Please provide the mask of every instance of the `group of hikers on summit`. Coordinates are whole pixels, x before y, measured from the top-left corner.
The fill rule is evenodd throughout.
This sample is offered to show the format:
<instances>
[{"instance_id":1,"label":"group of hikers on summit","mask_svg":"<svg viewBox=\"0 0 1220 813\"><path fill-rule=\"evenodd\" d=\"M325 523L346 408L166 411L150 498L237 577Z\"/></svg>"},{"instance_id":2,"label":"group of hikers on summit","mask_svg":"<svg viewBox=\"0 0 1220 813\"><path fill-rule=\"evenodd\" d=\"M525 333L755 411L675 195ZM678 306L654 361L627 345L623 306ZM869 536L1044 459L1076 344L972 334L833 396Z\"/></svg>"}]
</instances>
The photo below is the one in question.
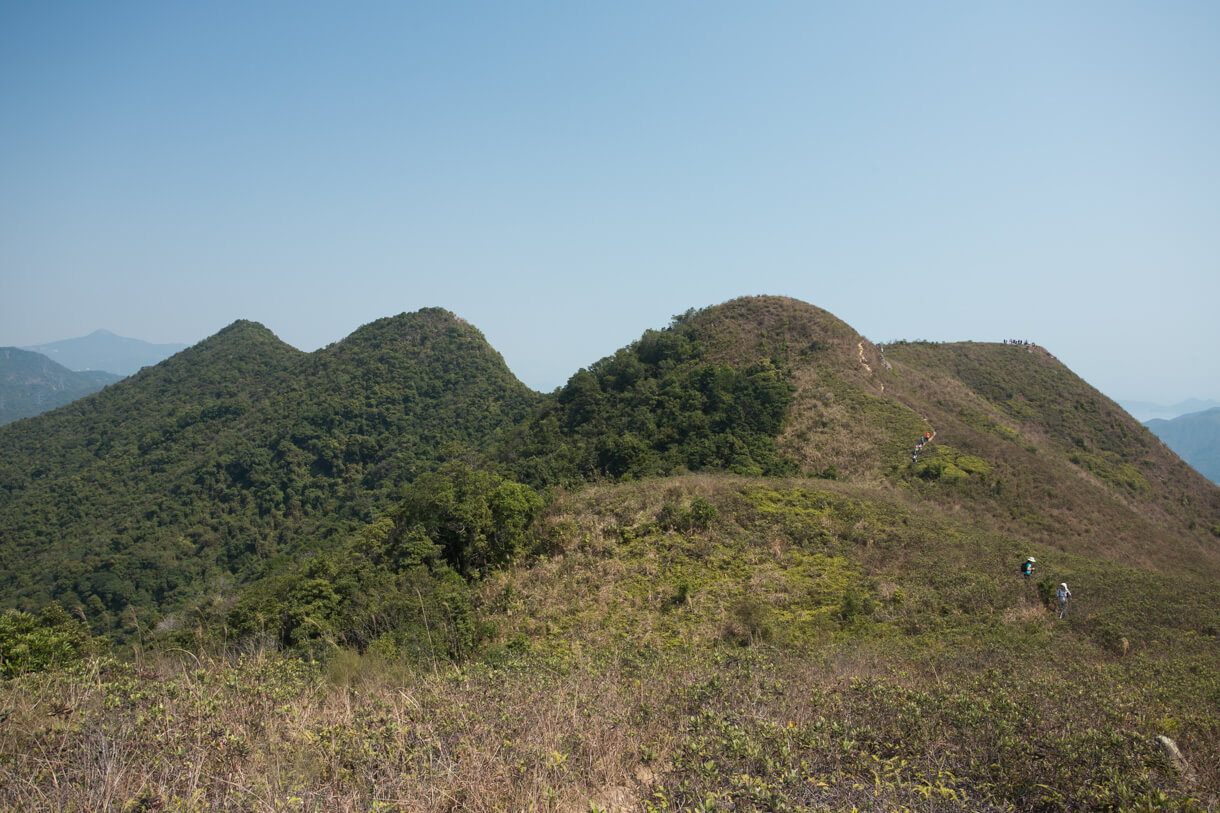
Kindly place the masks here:
<instances>
[{"instance_id":1,"label":"group of hikers on summit","mask_svg":"<svg viewBox=\"0 0 1220 813\"><path fill-rule=\"evenodd\" d=\"M1063 619L1067 618L1069 604L1071 599L1071 592L1068 588L1066 582L1061 582L1056 591L1056 599L1058 610L1058 618ZM1021 572L1027 584L1030 582L1035 568L1036 561L1034 557L1030 556L1021 564Z\"/></svg>"}]
</instances>

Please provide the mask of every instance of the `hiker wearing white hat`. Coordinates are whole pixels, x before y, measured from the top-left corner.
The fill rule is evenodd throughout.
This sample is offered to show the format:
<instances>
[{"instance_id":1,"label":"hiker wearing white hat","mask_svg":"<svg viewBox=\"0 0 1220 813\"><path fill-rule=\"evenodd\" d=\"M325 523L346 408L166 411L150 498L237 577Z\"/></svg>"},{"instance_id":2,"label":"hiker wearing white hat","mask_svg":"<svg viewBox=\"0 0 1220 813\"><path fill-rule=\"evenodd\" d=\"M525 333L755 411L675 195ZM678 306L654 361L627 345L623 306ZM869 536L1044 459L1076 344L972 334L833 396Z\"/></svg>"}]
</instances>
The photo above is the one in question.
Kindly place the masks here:
<instances>
[{"instance_id":1,"label":"hiker wearing white hat","mask_svg":"<svg viewBox=\"0 0 1220 813\"><path fill-rule=\"evenodd\" d=\"M1057 590L1058 612L1058 618L1063 619L1067 617L1069 603L1071 598L1071 593L1066 584L1061 582Z\"/></svg>"},{"instance_id":2,"label":"hiker wearing white hat","mask_svg":"<svg viewBox=\"0 0 1220 813\"><path fill-rule=\"evenodd\" d=\"M1029 582L1034 570L1035 558L1031 556L1021 565L1021 572L1024 577L1026 582Z\"/></svg>"}]
</instances>

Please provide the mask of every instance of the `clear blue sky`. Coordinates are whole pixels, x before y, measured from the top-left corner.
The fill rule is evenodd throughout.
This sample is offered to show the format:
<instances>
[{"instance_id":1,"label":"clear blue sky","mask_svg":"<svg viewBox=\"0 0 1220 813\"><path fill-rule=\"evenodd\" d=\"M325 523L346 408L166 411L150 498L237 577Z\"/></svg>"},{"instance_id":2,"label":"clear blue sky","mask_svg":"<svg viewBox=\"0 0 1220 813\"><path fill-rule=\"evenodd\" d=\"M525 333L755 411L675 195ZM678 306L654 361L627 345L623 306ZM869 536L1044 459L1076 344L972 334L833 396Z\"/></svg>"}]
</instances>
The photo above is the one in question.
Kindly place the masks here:
<instances>
[{"instance_id":1,"label":"clear blue sky","mask_svg":"<svg viewBox=\"0 0 1220 813\"><path fill-rule=\"evenodd\" d=\"M7 2L0 10L0 345L30 345L83 335L97 328L149 341L195 343L240 317L261 322L293 346L312 351L375 319L428 306L443 306L479 327L523 382L544 391L681 312L749 294L787 294L831 311L873 341L1034 339L1111 397L1165 402L1220 394L1220 5L1213 2L632 2Z\"/></svg>"}]
</instances>

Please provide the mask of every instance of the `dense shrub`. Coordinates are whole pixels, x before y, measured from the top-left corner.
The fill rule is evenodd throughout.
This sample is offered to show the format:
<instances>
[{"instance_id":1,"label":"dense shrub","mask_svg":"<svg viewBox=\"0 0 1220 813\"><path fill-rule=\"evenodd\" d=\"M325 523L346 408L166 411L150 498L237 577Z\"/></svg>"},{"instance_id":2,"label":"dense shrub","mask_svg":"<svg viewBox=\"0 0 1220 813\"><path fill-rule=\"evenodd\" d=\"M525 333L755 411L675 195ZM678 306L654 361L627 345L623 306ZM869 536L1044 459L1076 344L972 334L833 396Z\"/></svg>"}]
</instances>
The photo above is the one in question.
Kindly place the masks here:
<instances>
[{"instance_id":1,"label":"dense shrub","mask_svg":"<svg viewBox=\"0 0 1220 813\"><path fill-rule=\"evenodd\" d=\"M535 521L544 501L533 489L495 474L451 462L412 484L394 514L370 524L335 551L311 556L294 569L267 576L244 591L225 619L227 631L248 639L269 637L283 647L320 656L342 645L420 661L466 658L477 644L478 627L467 579L477 579L485 570L531 550L536 538Z\"/></svg>"},{"instance_id":2,"label":"dense shrub","mask_svg":"<svg viewBox=\"0 0 1220 813\"><path fill-rule=\"evenodd\" d=\"M53 603L44 608L37 617L27 613L9 610L0 615L0 675L7 677L26 672L33 672L56 666L63 666L79 660L98 649L98 644L90 635L88 627L82 620L72 617L57 604Z\"/></svg>"},{"instance_id":3,"label":"dense shrub","mask_svg":"<svg viewBox=\"0 0 1220 813\"><path fill-rule=\"evenodd\" d=\"M648 331L638 341L572 376L552 401L501 450L503 458L523 480L537 484L570 483L599 476L622 481L669 474L679 471L721 470L754 475L793 473L795 466L780 455L775 444L795 395L787 371L768 360L738 367L707 361L702 339L688 313L663 331Z\"/></svg>"}]
</instances>

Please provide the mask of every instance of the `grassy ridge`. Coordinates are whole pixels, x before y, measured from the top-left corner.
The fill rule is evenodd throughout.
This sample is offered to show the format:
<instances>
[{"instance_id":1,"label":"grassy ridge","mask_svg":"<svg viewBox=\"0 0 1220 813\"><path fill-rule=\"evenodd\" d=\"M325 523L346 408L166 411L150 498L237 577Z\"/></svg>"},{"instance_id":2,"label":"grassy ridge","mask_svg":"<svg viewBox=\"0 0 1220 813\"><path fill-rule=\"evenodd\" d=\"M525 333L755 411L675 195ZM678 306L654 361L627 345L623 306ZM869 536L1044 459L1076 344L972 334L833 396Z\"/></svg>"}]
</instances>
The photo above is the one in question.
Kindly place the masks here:
<instances>
[{"instance_id":1,"label":"grassy ridge","mask_svg":"<svg viewBox=\"0 0 1220 813\"><path fill-rule=\"evenodd\" d=\"M1062 580L1071 584L1076 598L1068 628L1098 654L1114 651L1124 637L1137 650L1190 646L1196 641L1213 642L1220 631L1220 584L1212 577L1161 574L1141 567L1058 551L983 525L970 516L954 516L907 493L840 483L691 476L647 483L596 487L553 501L547 523L551 554L531 565L491 573L480 585L481 609L506 641L521 638L542 647L633 645L661 649L680 643L706 645L742 640L741 629L778 648L804 650L842 639L926 636L938 641L992 633L1042 635L1051 630L1048 590ZM1037 577L1028 585L1016 573L1027 554L1040 560Z\"/></svg>"},{"instance_id":2,"label":"grassy ridge","mask_svg":"<svg viewBox=\"0 0 1220 813\"><path fill-rule=\"evenodd\" d=\"M887 347L886 356L894 368L888 377L888 393L926 418L937 431L936 445L946 445L986 463L987 473L943 483L921 471L895 471L925 498L944 504L964 502L987 523L1065 552L1115 559L1168 572L1191 572L1214 577L1220 570L1220 491L1183 463L1141 425L1039 347L1031 350L1011 345L904 343Z\"/></svg>"}]
</instances>

